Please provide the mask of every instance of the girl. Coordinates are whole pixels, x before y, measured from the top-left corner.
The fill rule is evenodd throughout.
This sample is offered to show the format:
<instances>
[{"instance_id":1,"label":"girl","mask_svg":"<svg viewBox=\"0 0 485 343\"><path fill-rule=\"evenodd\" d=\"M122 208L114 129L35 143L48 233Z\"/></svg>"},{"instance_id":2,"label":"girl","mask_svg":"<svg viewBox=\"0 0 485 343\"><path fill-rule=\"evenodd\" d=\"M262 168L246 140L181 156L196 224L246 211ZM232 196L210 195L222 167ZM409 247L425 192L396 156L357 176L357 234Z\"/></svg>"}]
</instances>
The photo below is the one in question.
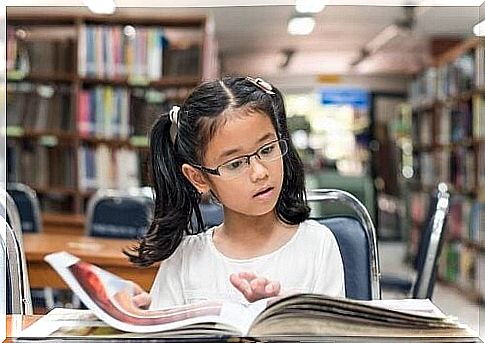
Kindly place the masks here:
<instances>
[{"instance_id":1,"label":"girl","mask_svg":"<svg viewBox=\"0 0 485 343\"><path fill-rule=\"evenodd\" d=\"M152 128L150 144L151 166L156 201L154 219L145 236L129 259L138 265L146 266L158 261L162 261L150 293L152 309L211 299L224 299L250 302L288 292L303 292L322 293L334 296L344 296L344 278L342 261L337 243L329 229L314 221L308 220L310 210L306 203L303 167L290 138L286 123L286 114L281 93L264 80L247 77L228 77L218 81L203 83L192 92L180 108L174 106L169 114L160 116ZM209 194L223 205L224 223L203 232L203 224L198 204L203 194ZM146 294L140 294L134 299L139 305L146 304L148 298ZM197 227L193 229L190 218L193 213L197 219ZM198 235L186 235L195 231Z\"/></svg>"}]
</instances>

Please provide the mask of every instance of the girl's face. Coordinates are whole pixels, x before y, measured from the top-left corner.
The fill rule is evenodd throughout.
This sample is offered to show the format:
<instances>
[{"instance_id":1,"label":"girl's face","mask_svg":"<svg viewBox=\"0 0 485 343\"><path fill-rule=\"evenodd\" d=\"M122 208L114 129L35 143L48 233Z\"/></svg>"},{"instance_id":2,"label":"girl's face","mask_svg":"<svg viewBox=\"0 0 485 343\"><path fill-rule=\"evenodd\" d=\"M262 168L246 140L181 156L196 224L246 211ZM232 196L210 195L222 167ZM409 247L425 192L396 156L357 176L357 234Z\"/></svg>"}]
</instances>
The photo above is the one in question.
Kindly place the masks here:
<instances>
[{"instance_id":1,"label":"girl's face","mask_svg":"<svg viewBox=\"0 0 485 343\"><path fill-rule=\"evenodd\" d=\"M228 179L223 177L207 174L208 185L212 191L227 209L243 214L254 216L266 214L274 209L281 191L283 180L283 161L282 157L269 161L261 160L256 156L252 156L248 167L235 177ZM217 132L206 148L203 166L214 169L223 164L245 155L252 155L268 143L273 142L278 138L270 118L266 115L258 112L233 115ZM270 154L271 147L260 150L261 154Z\"/></svg>"}]
</instances>

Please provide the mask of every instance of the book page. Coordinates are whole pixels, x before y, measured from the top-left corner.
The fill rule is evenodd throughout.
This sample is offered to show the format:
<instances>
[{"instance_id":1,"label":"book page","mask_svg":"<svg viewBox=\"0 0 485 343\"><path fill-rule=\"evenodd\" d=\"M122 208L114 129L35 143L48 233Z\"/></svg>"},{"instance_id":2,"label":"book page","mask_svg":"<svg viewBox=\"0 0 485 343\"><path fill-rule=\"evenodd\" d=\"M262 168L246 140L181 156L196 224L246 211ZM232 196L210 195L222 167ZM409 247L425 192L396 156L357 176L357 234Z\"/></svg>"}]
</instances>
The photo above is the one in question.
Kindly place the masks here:
<instances>
[{"instance_id":1,"label":"book page","mask_svg":"<svg viewBox=\"0 0 485 343\"><path fill-rule=\"evenodd\" d=\"M382 300L360 301L358 302L365 304L376 307L419 315L432 316L438 318L446 318L447 316L436 306L428 299L390 299L388 300Z\"/></svg>"},{"instance_id":2,"label":"book page","mask_svg":"<svg viewBox=\"0 0 485 343\"><path fill-rule=\"evenodd\" d=\"M45 259L59 274L68 285L88 308L99 318L114 328L124 331L144 333L169 330L196 323L220 323L234 326L238 326L238 319L251 314L244 305L235 303L224 303L220 301L206 301L195 304L185 305L155 310L145 310L135 306L132 300L134 293L133 283L123 279L91 264L82 261L67 252L59 252L45 256ZM253 318L240 319L243 329L248 326L247 322Z\"/></svg>"}]
</instances>

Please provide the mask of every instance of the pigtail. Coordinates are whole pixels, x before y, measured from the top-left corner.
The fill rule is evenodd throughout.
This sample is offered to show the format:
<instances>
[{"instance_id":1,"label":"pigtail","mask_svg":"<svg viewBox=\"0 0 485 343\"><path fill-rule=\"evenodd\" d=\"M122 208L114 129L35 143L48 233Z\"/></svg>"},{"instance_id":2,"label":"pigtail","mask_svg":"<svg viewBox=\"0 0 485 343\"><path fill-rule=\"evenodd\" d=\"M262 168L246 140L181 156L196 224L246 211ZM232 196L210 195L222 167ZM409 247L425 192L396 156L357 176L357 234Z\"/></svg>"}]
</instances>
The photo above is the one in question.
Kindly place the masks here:
<instances>
[{"instance_id":1,"label":"pigtail","mask_svg":"<svg viewBox=\"0 0 485 343\"><path fill-rule=\"evenodd\" d=\"M164 260L171 256L180 244L185 233L191 227L190 216L193 206L197 203L197 199L193 199L197 193L190 189L188 182L181 172L181 161L177 154L173 138L177 143L177 138L171 135L172 123L168 115L161 115L156 121L151 131L150 144L150 176L154 189L155 201L154 218L144 237L140 239L139 244L134 250L135 254L125 252L133 263L140 266L148 266L158 261Z\"/></svg>"},{"instance_id":2,"label":"pigtail","mask_svg":"<svg viewBox=\"0 0 485 343\"><path fill-rule=\"evenodd\" d=\"M287 127L286 112L283 97L281 93L278 89L273 87L272 91L275 93L272 97L273 109L276 129L281 139L285 139L288 146L288 153L283 157L284 161L284 176L281 194L276 206L278 217L284 222L290 224L300 223L309 218L310 212L310 208L306 202L306 196L304 172L304 166L293 143Z\"/></svg>"}]
</instances>

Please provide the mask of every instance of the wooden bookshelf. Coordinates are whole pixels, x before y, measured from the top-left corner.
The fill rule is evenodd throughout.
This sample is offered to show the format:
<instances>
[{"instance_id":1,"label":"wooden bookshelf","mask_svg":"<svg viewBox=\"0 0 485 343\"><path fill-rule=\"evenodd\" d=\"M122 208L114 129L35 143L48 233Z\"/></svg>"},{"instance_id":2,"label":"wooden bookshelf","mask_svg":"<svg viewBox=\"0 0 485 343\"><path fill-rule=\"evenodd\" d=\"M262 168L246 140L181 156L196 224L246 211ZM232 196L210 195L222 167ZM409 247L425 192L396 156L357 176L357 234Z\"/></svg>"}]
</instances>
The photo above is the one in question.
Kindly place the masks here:
<instances>
[{"instance_id":1,"label":"wooden bookshelf","mask_svg":"<svg viewBox=\"0 0 485 343\"><path fill-rule=\"evenodd\" d=\"M480 218L484 216L485 170L480 164L484 155L485 125L485 105L484 42L472 37L437 58L432 64L417 75L411 86L410 103L412 110L412 132L414 173L413 180L409 183L412 194L410 210L412 227L410 237L419 237L423 210L427 207L427 203L429 196L439 182L447 183L451 194L450 207L446 229L447 235L440 259L438 271L440 280L462 292L473 295L474 300L483 299L484 295L476 280L479 276L479 264L485 253L484 247L479 240L485 233L480 226ZM415 240L410 242L410 251L416 251Z\"/></svg>"},{"instance_id":2,"label":"wooden bookshelf","mask_svg":"<svg viewBox=\"0 0 485 343\"><path fill-rule=\"evenodd\" d=\"M7 180L29 184L38 193L46 223L59 229L62 223L76 223L73 219L83 220L87 202L97 188L109 188L143 186L146 181L144 166L148 147L148 131L157 115L168 112L172 105L179 104L192 89L205 78L215 76L213 70L204 69L217 63L207 63L208 50L214 47L204 16L177 17L149 16L129 16L127 12L110 16L75 14L71 11L52 11L30 13L12 8L7 8L7 160ZM106 175L118 175L116 179L99 179L96 161L117 161L102 166L113 169ZM128 165L134 168L130 176L117 168Z\"/></svg>"}]
</instances>

